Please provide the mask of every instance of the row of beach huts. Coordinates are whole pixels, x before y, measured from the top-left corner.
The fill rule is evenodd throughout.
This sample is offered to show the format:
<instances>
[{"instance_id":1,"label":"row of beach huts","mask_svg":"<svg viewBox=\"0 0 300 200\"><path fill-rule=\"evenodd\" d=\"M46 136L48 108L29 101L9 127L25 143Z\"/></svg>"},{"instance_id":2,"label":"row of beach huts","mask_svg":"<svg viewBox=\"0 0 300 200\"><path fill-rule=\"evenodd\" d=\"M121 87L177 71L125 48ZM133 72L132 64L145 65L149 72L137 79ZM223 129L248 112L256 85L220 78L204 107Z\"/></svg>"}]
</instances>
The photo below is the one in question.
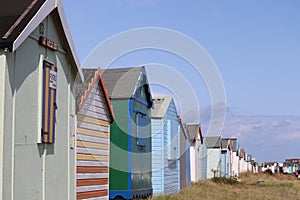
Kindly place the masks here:
<instances>
[{"instance_id":1,"label":"row of beach huts","mask_svg":"<svg viewBox=\"0 0 300 200\"><path fill-rule=\"evenodd\" d=\"M60 0L27 0L20 2L10 1L0 7L0 170L0 199L10 200L95 199L121 198L128 199L146 197L151 195L175 193L199 180L217 177L236 177L243 172L257 172L256 161L239 146L238 138L223 138L219 136L203 137L200 124L186 124L178 114L173 98L169 96L152 98L145 67L120 68L103 70L97 69L81 69L67 23L63 8Z\"/></svg>"},{"instance_id":2,"label":"row of beach huts","mask_svg":"<svg viewBox=\"0 0 300 200\"><path fill-rule=\"evenodd\" d=\"M257 171L260 172L268 172L271 174L285 174L294 175L299 178L300 178L299 173L300 175L300 158L294 158L290 159L289 157L289 159L285 159L285 162L261 162L257 163Z\"/></svg>"}]
</instances>

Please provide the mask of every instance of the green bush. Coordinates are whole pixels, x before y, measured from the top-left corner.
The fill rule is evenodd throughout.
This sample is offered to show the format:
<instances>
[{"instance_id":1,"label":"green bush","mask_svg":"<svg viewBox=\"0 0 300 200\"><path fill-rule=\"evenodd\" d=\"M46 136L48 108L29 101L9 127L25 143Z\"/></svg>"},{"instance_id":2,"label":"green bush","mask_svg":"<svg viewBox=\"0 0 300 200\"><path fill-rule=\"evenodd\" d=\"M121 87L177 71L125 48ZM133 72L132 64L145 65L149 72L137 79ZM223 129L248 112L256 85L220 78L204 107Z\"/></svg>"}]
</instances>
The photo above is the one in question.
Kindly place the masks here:
<instances>
[{"instance_id":1,"label":"green bush","mask_svg":"<svg viewBox=\"0 0 300 200\"><path fill-rule=\"evenodd\" d=\"M211 179L212 182L224 184L235 185L240 183L236 180L234 179L231 179L223 177L215 177Z\"/></svg>"}]
</instances>

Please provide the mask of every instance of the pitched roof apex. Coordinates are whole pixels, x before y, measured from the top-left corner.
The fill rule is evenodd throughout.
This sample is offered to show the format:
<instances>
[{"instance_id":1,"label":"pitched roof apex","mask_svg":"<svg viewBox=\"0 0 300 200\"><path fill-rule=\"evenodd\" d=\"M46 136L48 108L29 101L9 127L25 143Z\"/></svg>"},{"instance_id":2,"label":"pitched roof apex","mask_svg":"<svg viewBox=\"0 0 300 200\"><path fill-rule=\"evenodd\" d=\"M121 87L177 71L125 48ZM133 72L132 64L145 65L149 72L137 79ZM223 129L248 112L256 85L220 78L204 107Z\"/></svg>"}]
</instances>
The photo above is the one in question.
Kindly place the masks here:
<instances>
[{"instance_id":1,"label":"pitched roof apex","mask_svg":"<svg viewBox=\"0 0 300 200\"><path fill-rule=\"evenodd\" d=\"M89 80L85 80L88 81L89 81L87 88L84 92L82 96L81 97L80 101L78 105L78 110L81 110L85 102L93 87L93 86L97 83L95 82L99 80L102 90L103 88L104 96L105 100L108 107L109 113L111 117L111 122L114 121L114 114L112 106L108 95L108 91L107 89L100 69L90 69L88 70L94 71L94 77Z\"/></svg>"},{"instance_id":2,"label":"pitched roof apex","mask_svg":"<svg viewBox=\"0 0 300 200\"><path fill-rule=\"evenodd\" d=\"M80 68L80 64L75 47L73 43L72 37L69 29L61 0L46 0L43 3L34 14L34 15L30 20L29 22L25 21L27 22L25 27L21 30L20 34L16 37L12 38L12 45L10 50L13 52L22 44L25 40L38 26L50 13L56 9L61 22L64 33L71 53L72 54L71 59L74 59L73 60L75 64L79 75L83 82L83 76L82 72ZM24 19L20 17L14 22L18 24L15 25L18 26L20 22ZM10 26L11 31L14 31L14 26L13 24L11 28ZM26 11L22 14L26 15ZM31 2L34 3L36 2Z\"/></svg>"},{"instance_id":3,"label":"pitched roof apex","mask_svg":"<svg viewBox=\"0 0 300 200\"><path fill-rule=\"evenodd\" d=\"M173 100L173 97L169 96L162 96L160 97L156 97L152 99L153 101L153 106L151 114L152 119L153 118L164 118L169 107ZM176 116L177 114L177 109L176 111Z\"/></svg>"}]
</instances>

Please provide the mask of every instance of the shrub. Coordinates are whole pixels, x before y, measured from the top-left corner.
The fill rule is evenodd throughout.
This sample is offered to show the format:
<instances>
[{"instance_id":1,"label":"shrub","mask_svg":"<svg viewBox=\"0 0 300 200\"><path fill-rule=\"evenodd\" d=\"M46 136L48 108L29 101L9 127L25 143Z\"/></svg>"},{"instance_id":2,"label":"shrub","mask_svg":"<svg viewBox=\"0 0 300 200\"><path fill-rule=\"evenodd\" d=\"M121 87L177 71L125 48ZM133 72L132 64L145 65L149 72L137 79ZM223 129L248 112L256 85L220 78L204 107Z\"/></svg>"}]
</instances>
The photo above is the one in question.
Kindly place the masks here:
<instances>
[{"instance_id":1,"label":"shrub","mask_svg":"<svg viewBox=\"0 0 300 200\"><path fill-rule=\"evenodd\" d=\"M231 179L223 177L215 177L211 179L212 182L224 184L234 185L239 183L237 180L233 179Z\"/></svg>"},{"instance_id":2,"label":"shrub","mask_svg":"<svg viewBox=\"0 0 300 200\"><path fill-rule=\"evenodd\" d=\"M272 175L273 173L271 169L267 169L264 173L268 173L268 174Z\"/></svg>"}]
</instances>

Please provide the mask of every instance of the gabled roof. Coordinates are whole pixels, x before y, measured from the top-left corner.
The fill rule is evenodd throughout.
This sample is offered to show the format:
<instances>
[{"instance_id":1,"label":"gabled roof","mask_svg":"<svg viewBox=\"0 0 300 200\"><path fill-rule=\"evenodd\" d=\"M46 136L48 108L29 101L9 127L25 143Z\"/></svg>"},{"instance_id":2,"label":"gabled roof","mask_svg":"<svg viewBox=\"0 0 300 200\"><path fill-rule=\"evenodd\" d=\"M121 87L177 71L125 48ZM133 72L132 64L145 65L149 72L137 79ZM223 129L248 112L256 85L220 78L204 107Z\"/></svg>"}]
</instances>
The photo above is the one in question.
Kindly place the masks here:
<instances>
[{"instance_id":1,"label":"gabled roof","mask_svg":"<svg viewBox=\"0 0 300 200\"><path fill-rule=\"evenodd\" d=\"M238 154L240 158L244 158L245 156L245 150L242 146L240 149L239 147Z\"/></svg>"},{"instance_id":2,"label":"gabled roof","mask_svg":"<svg viewBox=\"0 0 300 200\"><path fill-rule=\"evenodd\" d=\"M236 138L223 138L225 139L229 139L230 143L229 141L229 146L230 150L233 150L231 151L236 152L238 149L238 139Z\"/></svg>"},{"instance_id":3,"label":"gabled roof","mask_svg":"<svg viewBox=\"0 0 300 200\"><path fill-rule=\"evenodd\" d=\"M209 136L211 137L206 137L207 147L208 148L221 148L221 136Z\"/></svg>"},{"instance_id":4,"label":"gabled roof","mask_svg":"<svg viewBox=\"0 0 300 200\"><path fill-rule=\"evenodd\" d=\"M111 122L114 120L114 115L112 107L110 100L108 96L108 92L101 73L100 69L83 69L83 73L85 82L83 84L81 80L76 80L75 87L76 103L76 107L77 111L81 110L84 104L94 85L97 84L102 88L104 99L105 97L106 105L108 106Z\"/></svg>"},{"instance_id":5,"label":"gabled roof","mask_svg":"<svg viewBox=\"0 0 300 200\"><path fill-rule=\"evenodd\" d=\"M154 118L164 118L164 117L166 114L168 108L170 104L173 99L171 96L167 96L163 97L157 97L153 99L153 109L151 111L151 117ZM177 116L177 113L176 114Z\"/></svg>"},{"instance_id":6,"label":"gabled roof","mask_svg":"<svg viewBox=\"0 0 300 200\"><path fill-rule=\"evenodd\" d=\"M181 130L180 128L180 133L182 133L186 139L190 142L190 138L188 133L187 130L187 124L182 122L182 120L180 116L179 115L179 120L180 126Z\"/></svg>"},{"instance_id":7,"label":"gabled roof","mask_svg":"<svg viewBox=\"0 0 300 200\"><path fill-rule=\"evenodd\" d=\"M1 3L0 12L0 48L7 48L13 53L24 41L39 25L51 12L55 12L56 16L57 16L60 23L56 25L61 27L65 39L68 47L67 52L71 53L71 58L74 63L81 78L83 78L82 72L80 68L80 64L67 23L63 7L61 0L21 0L23 1L15 0L10 0Z\"/></svg>"},{"instance_id":8,"label":"gabled roof","mask_svg":"<svg viewBox=\"0 0 300 200\"><path fill-rule=\"evenodd\" d=\"M230 140L229 138L222 138L221 141L221 148L224 149L228 149Z\"/></svg>"},{"instance_id":9,"label":"gabled roof","mask_svg":"<svg viewBox=\"0 0 300 200\"><path fill-rule=\"evenodd\" d=\"M198 136L199 135L201 142L202 145L203 143L203 136L201 130L200 124L187 124L187 129L191 144L192 143L193 143L197 140Z\"/></svg>"},{"instance_id":10,"label":"gabled roof","mask_svg":"<svg viewBox=\"0 0 300 200\"><path fill-rule=\"evenodd\" d=\"M114 99L127 99L134 98L135 93L138 88L139 87L143 84L142 80L146 86L147 101L148 101L150 107L152 107L153 102L152 101L152 97L146 74L146 71L144 66L140 66L142 67L119 68L107 69L103 70L104 83L105 82L106 83L109 94L109 98Z\"/></svg>"}]
</instances>

